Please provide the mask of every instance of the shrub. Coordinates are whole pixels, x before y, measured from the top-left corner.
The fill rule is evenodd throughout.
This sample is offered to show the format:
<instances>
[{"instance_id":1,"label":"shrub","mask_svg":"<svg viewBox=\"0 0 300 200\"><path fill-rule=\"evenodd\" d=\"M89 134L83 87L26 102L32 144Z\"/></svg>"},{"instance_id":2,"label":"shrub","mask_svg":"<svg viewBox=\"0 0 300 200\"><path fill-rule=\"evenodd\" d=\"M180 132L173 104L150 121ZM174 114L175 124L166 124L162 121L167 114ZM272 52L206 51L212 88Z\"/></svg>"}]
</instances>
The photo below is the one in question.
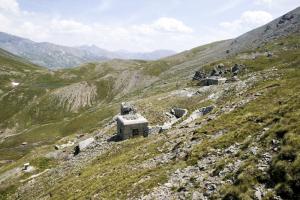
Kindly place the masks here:
<instances>
[{"instance_id":1,"label":"shrub","mask_svg":"<svg viewBox=\"0 0 300 200\"><path fill-rule=\"evenodd\" d=\"M256 177L257 181L260 183L268 183L270 179L270 177L268 173L263 172L259 172Z\"/></svg>"},{"instance_id":2,"label":"shrub","mask_svg":"<svg viewBox=\"0 0 300 200\"><path fill-rule=\"evenodd\" d=\"M225 200L239 200L241 199L239 195L240 195L240 191L235 187L231 187L227 189L229 190L228 191L222 199Z\"/></svg>"},{"instance_id":3,"label":"shrub","mask_svg":"<svg viewBox=\"0 0 300 200\"><path fill-rule=\"evenodd\" d=\"M294 149L290 146L287 146L283 147L278 156L278 157L280 160L284 160L291 161L291 162L295 160L297 155L296 154L295 149Z\"/></svg>"},{"instance_id":4,"label":"shrub","mask_svg":"<svg viewBox=\"0 0 300 200\"><path fill-rule=\"evenodd\" d=\"M285 184L278 184L275 189L277 194L280 196L284 199L293 199L293 191L290 187L289 185Z\"/></svg>"},{"instance_id":5,"label":"shrub","mask_svg":"<svg viewBox=\"0 0 300 200\"><path fill-rule=\"evenodd\" d=\"M275 132L275 133L277 137L278 138L282 139L284 136L288 131L289 130L284 129L280 129Z\"/></svg>"},{"instance_id":6,"label":"shrub","mask_svg":"<svg viewBox=\"0 0 300 200\"><path fill-rule=\"evenodd\" d=\"M290 181L291 188L292 188L294 192L294 197L295 195L296 199L300 199L300 159L299 157L293 162L292 167L292 174L293 180Z\"/></svg>"},{"instance_id":7,"label":"shrub","mask_svg":"<svg viewBox=\"0 0 300 200\"><path fill-rule=\"evenodd\" d=\"M282 182L286 181L287 177L286 163L281 161L279 161L274 164L272 164L270 168L270 172L271 178L275 183Z\"/></svg>"}]
</instances>

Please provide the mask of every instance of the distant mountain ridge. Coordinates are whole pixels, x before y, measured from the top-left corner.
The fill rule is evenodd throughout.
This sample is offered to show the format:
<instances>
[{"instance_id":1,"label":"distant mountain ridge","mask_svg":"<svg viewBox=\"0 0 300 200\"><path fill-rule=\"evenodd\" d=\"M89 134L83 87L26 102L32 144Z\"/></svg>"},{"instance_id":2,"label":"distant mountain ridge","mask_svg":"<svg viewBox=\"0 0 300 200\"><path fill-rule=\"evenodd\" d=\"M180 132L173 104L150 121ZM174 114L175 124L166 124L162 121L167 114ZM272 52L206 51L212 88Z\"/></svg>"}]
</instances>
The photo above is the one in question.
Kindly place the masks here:
<instances>
[{"instance_id":1,"label":"distant mountain ridge","mask_svg":"<svg viewBox=\"0 0 300 200\"><path fill-rule=\"evenodd\" d=\"M115 52L102 49L94 45L90 46L71 47L53 44L54 43L42 42L35 42L31 40L2 32L0 32L0 48L10 52L21 57L25 58L33 63L49 68L59 68L72 67L80 65L87 62L94 62L107 60L116 58L121 59L133 59L154 60L175 54L176 52L168 50L159 50L145 53L118 51Z\"/></svg>"},{"instance_id":2,"label":"distant mountain ridge","mask_svg":"<svg viewBox=\"0 0 300 200\"><path fill-rule=\"evenodd\" d=\"M150 60L154 60L173 55L177 53L175 51L162 49L156 50L149 52L131 52L126 50L110 51L100 48L95 45L86 45L78 47L81 49L89 52L94 54L101 55L109 59L135 59Z\"/></svg>"}]
</instances>

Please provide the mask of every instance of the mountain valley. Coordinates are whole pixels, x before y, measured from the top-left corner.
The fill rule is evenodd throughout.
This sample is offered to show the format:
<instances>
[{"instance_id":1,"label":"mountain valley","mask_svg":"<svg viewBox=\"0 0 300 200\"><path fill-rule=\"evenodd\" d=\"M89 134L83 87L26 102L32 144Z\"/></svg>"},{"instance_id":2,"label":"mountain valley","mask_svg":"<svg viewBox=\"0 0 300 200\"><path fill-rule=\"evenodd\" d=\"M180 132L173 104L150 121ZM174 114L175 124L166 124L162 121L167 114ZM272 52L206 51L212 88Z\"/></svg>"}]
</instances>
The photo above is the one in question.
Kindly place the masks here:
<instances>
[{"instance_id":1,"label":"mountain valley","mask_svg":"<svg viewBox=\"0 0 300 200\"><path fill-rule=\"evenodd\" d=\"M60 66L60 55L52 54L57 63L42 63L29 55L25 55L21 52L16 53L15 44L0 52L0 199L193 199L222 199L226 200L247 199L300 199L300 192L300 55L300 7L267 24L233 39L215 42L173 55L168 51L158 52L160 59L156 59L156 55L137 55L136 59L124 53L121 58L110 57L109 53L96 57L101 49L90 47L81 47L73 52L71 57L64 53L63 58L69 60L65 66L80 66L52 70L41 66L55 67ZM149 122L149 137L137 137L122 141L116 140L116 119L122 102L130 102ZM74 155L74 147L79 143L93 137L93 142L85 149ZM201 79L220 77L227 81L221 84L202 84ZM187 113L173 122L172 114L175 108L186 109ZM73 56L91 48L90 53L85 55L90 58L77 60ZM42 52L42 47L35 47L35 51ZM142 60L148 56L149 60Z\"/></svg>"}]
</instances>

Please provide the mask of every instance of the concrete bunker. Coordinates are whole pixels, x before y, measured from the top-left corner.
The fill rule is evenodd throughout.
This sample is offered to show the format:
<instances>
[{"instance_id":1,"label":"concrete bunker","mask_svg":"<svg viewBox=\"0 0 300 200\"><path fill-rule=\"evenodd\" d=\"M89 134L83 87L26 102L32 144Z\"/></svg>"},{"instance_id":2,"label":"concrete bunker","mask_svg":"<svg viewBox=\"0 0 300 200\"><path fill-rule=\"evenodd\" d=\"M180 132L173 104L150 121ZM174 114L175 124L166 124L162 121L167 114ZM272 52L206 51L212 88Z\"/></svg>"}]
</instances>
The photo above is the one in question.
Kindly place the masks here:
<instances>
[{"instance_id":1,"label":"concrete bunker","mask_svg":"<svg viewBox=\"0 0 300 200\"><path fill-rule=\"evenodd\" d=\"M220 85L225 83L227 79L225 78L218 77L214 76L212 76L201 80L199 83L199 85L203 86L216 85Z\"/></svg>"},{"instance_id":2,"label":"concrete bunker","mask_svg":"<svg viewBox=\"0 0 300 200\"><path fill-rule=\"evenodd\" d=\"M121 113L122 114L117 117L117 134L120 139L123 140L138 136L144 136L144 137L148 136L149 131L148 124L148 120L143 117L143 116L136 112L135 108L131 105L127 103L122 103L121 106Z\"/></svg>"},{"instance_id":3,"label":"concrete bunker","mask_svg":"<svg viewBox=\"0 0 300 200\"><path fill-rule=\"evenodd\" d=\"M148 126L148 122L144 117L139 114L129 114L127 115L121 115L117 117L117 122L118 136L123 140L134 137L139 136L144 136L144 137L148 136L148 131L149 133Z\"/></svg>"}]
</instances>

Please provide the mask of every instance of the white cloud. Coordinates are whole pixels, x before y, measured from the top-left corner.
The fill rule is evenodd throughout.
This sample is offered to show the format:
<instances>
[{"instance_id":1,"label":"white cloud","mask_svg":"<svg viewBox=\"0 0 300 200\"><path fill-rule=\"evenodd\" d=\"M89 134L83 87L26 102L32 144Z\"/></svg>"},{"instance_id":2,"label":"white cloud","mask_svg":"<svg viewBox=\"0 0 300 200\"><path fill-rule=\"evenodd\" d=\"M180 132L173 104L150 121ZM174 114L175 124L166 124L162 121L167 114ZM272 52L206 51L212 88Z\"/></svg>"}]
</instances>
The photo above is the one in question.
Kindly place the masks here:
<instances>
[{"instance_id":1,"label":"white cloud","mask_svg":"<svg viewBox=\"0 0 300 200\"><path fill-rule=\"evenodd\" d=\"M18 14L20 11L18 2L15 0L0 0L0 10L1 12L5 12L9 13Z\"/></svg>"},{"instance_id":2,"label":"white cloud","mask_svg":"<svg viewBox=\"0 0 300 200\"><path fill-rule=\"evenodd\" d=\"M122 20L121 24L116 21L100 23L85 23L72 18L65 18L58 15L53 16L47 12L40 13L29 12L21 8L16 0L0 0L0 31L6 32L34 40L40 42L44 41L71 46L87 44L94 44L100 47L113 50L124 49L134 51L146 51L163 48L164 49L184 50L198 45L222 39L231 38L271 21L273 17L270 13L260 10L246 11L232 21L224 21L215 27L213 15L224 16L223 13L229 11L233 14L228 13L227 17L236 15L235 8L242 5L243 0L231 0L225 5L217 5L211 12L211 19L199 18L199 27L194 24L195 29L193 29L183 22L176 18L166 17L157 18L147 23L132 24L132 20ZM279 16L292 9L297 5L299 0L250 0L258 9L267 8L275 16ZM97 0L98 4L93 8L98 12L110 11L114 5L114 0ZM168 8L172 11L172 5L180 6L185 3L181 0L170 0ZM147 12L146 8L134 16L136 20L141 13ZM155 4L164 14L166 9L155 3ZM207 20L208 23L202 23L201 20ZM191 23L196 23L192 19ZM203 9L206 9L204 4Z\"/></svg>"},{"instance_id":3,"label":"white cloud","mask_svg":"<svg viewBox=\"0 0 300 200\"><path fill-rule=\"evenodd\" d=\"M175 32L189 33L193 32L192 28L191 28L187 26L182 22L176 19L172 18L162 17L155 21L151 26L153 28L160 31Z\"/></svg>"},{"instance_id":4,"label":"white cloud","mask_svg":"<svg viewBox=\"0 0 300 200\"><path fill-rule=\"evenodd\" d=\"M269 22L273 19L273 16L269 13L265 11L253 10L255 11L246 11L239 17L241 18L228 22L224 22L220 23L220 26L230 33L234 36L235 36L242 33L265 24Z\"/></svg>"},{"instance_id":5,"label":"white cloud","mask_svg":"<svg viewBox=\"0 0 300 200\"><path fill-rule=\"evenodd\" d=\"M63 45L74 46L88 44L94 44L102 48L111 49L111 50L124 49L134 51L148 51L161 48L166 49L182 50L190 48L198 40L190 34L194 31L182 22L174 18L169 18L163 17L146 24L121 25L99 24L101 23L86 24L76 20L49 16L38 13L31 13L20 9L16 1L14 0L0 0L1 1L6 3L0 6L0 9L6 9L7 12L0 12L0 31L6 32L30 39L38 42L42 42L46 41ZM110 0L105 0L102 2L110 2Z\"/></svg>"},{"instance_id":6,"label":"white cloud","mask_svg":"<svg viewBox=\"0 0 300 200\"><path fill-rule=\"evenodd\" d=\"M242 22L247 24L256 26L263 25L268 22L270 22L273 18L273 17L270 13L263 11L247 11L242 14L241 19Z\"/></svg>"},{"instance_id":7,"label":"white cloud","mask_svg":"<svg viewBox=\"0 0 300 200\"><path fill-rule=\"evenodd\" d=\"M74 20L57 19L53 19L52 21L51 19L50 27L51 31L53 31L59 33L67 33L65 34L74 33L83 33L92 31L92 27L83 24Z\"/></svg>"},{"instance_id":8,"label":"white cloud","mask_svg":"<svg viewBox=\"0 0 300 200\"><path fill-rule=\"evenodd\" d=\"M11 21L5 16L0 13L0 29L1 31L5 31L9 30L9 28L11 25Z\"/></svg>"},{"instance_id":9,"label":"white cloud","mask_svg":"<svg viewBox=\"0 0 300 200\"><path fill-rule=\"evenodd\" d=\"M187 26L181 21L177 20L178 19L172 18L162 17L149 24L147 24L133 25L132 28L140 34L150 35L151 34L166 34L171 33L184 34L188 34L193 32L193 29Z\"/></svg>"}]
</instances>

